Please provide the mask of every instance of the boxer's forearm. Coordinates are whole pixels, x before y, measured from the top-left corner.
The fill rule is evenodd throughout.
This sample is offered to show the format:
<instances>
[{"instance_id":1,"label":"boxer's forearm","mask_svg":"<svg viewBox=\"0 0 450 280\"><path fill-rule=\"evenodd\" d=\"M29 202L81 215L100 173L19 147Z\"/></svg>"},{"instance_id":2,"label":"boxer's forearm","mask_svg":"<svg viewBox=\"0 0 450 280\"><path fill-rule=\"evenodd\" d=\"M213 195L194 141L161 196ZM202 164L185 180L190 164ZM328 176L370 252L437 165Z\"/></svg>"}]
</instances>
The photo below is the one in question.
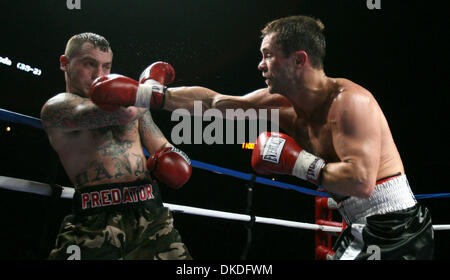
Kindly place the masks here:
<instances>
[{"instance_id":1,"label":"boxer's forearm","mask_svg":"<svg viewBox=\"0 0 450 280\"><path fill-rule=\"evenodd\" d=\"M364 198L368 198L373 191L376 181L376 176L366 168L361 166L361 165L349 162L338 162L334 163L328 163L322 171L322 181L321 186L327 190L328 192L344 196L354 196Z\"/></svg>"},{"instance_id":2,"label":"boxer's forearm","mask_svg":"<svg viewBox=\"0 0 450 280\"><path fill-rule=\"evenodd\" d=\"M164 107L162 107L166 110L172 111L176 109L181 108L188 110L192 115L194 112L194 101L201 101L202 107L202 111L213 108L214 101L216 97L221 95L207 88L195 86L193 87L181 87L169 88L166 92Z\"/></svg>"},{"instance_id":3,"label":"boxer's forearm","mask_svg":"<svg viewBox=\"0 0 450 280\"><path fill-rule=\"evenodd\" d=\"M142 145L147 149L147 151L151 154L158 150L162 148L169 147L173 147L168 141L152 119L150 111L148 111L138 120L139 126L139 133Z\"/></svg>"},{"instance_id":4,"label":"boxer's forearm","mask_svg":"<svg viewBox=\"0 0 450 280\"><path fill-rule=\"evenodd\" d=\"M201 108L201 113L209 109L216 109L223 113L226 119L228 117L227 110L233 110L240 109L244 110L253 109L269 108L269 105L260 103L261 98L254 98L250 95L241 96L237 96L221 94L207 88L195 86L196 87L185 87L169 88L166 93L164 109L171 111L181 108L188 110L192 114L199 113L200 110L195 108ZM230 114L230 118L234 120L234 114ZM194 102L197 102L196 106ZM199 104L200 101L201 107Z\"/></svg>"}]
</instances>

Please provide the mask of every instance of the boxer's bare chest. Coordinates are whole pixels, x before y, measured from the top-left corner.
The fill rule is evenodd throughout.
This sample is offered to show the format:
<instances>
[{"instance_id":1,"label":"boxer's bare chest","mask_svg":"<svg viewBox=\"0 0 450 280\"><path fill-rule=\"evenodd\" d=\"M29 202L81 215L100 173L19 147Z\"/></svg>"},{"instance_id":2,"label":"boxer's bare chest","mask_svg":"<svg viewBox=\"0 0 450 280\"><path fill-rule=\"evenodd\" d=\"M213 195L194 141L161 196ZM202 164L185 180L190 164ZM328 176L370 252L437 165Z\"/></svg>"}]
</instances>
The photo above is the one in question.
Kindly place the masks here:
<instances>
[{"instance_id":1,"label":"boxer's bare chest","mask_svg":"<svg viewBox=\"0 0 450 280\"><path fill-rule=\"evenodd\" d=\"M334 149L331 128L331 124L327 122L308 123L308 122L304 120L297 117L294 121L294 138L301 147L307 151L328 161L329 162L334 161L338 161L338 157Z\"/></svg>"},{"instance_id":2,"label":"boxer's bare chest","mask_svg":"<svg viewBox=\"0 0 450 280\"><path fill-rule=\"evenodd\" d=\"M293 107L285 111L287 112L286 116L293 121L292 125L287 126L292 130L290 134L296 140L300 147L311 153L324 159L328 162L336 162L340 160L336 153L333 143L332 128L332 121L333 117L330 117L330 113L333 101L338 95L344 91L344 88L338 88L329 96L329 100L323 107L318 109L319 110L312 119L308 119L301 114L297 114L297 112Z\"/></svg>"},{"instance_id":3,"label":"boxer's bare chest","mask_svg":"<svg viewBox=\"0 0 450 280\"><path fill-rule=\"evenodd\" d=\"M110 158L121 157L125 154L139 149L135 147L140 147L139 135L137 122L133 122L129 124L118 126L113 126L102 128L74 131L66 134L62 137L58 138L60 143L58 143L59 148L58 153L65 159L70 162L77 162L85 160L100 160L103 158Z\"/></svg>"},{"instance_id":4,"label":"boxer's bare chest","mask_svg":"<svg viewBox=\"0 0 450 280\"><path fill-rule=\"evenodd\" d=\"M71 144L64 151L60 153L61 159L69 176L76 187L82 187L91 185L115 182L131 181L144 178L148 175L145 170L145 159L140 142L137 121L126 125L101 128L87 131L82 131L77 135L72 135L73 139Z\"/></svg>"},{"instance_id":5,"label":"boxer's bare chest","mask_svg":"<svg viewBox=\"0 0 450 280\"><path fill-rule=\"evenodd\" d=\"M137 124L138 123L134 122L129 124L121 126L110 127L97 129L90 132L90 136L97 150L102 151L105 155L109 155L120 154L129 149L136 140L138 132L137 131Z\"/></svg>"}]
</instances>

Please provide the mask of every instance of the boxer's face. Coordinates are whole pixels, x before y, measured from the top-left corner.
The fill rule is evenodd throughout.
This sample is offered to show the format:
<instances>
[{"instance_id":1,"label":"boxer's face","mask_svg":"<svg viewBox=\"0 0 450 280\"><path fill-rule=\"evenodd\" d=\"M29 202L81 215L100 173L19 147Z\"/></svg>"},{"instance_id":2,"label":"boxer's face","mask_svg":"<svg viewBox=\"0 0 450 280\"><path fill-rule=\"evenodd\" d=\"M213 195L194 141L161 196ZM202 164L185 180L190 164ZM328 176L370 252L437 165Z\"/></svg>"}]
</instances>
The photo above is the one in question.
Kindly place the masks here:
<instances>
[{"instance_id":1,"label":"boxer's face","mask_svg":"<svg viewBox=\"0 0 450 280\"><path fill-rule=\"evenodd\" d=\"M75 56L71 58L67 58L67 62L64 69L62 68L66 73L66 82L71 93L78 94L85 97L89 97L90 86L97 77L109 74L111 69L112 61L112 51L105 52L98 48L95 48L93 44L86 42L81 47L79 53Z\"/></svg>"},{"instance_id":2,"label":"boxer's face","mask_svg":"<svg viewBox=\"0 0 450 280\"><path fill-rule=\"evenodd\" d=\"M289 85L293 83L294 79L292 64L292 57L286 57L276 43L276 33L270 33L263 38L260 50L262 54L262 59L257 68L261 71L267 85L270 93L276 93L285 94L289 89Z\"/></svg>"}]
</instances>

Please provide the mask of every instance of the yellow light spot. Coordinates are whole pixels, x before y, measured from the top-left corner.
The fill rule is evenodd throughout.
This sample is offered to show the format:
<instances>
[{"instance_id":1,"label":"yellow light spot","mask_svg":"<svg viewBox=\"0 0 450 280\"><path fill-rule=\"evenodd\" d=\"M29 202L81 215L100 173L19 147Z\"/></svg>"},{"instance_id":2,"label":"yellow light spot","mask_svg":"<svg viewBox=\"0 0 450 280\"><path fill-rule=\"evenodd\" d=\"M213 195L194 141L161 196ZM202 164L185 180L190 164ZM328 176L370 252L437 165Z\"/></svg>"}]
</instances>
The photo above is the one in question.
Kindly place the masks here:
<instances>
[{"instance_id":1,"label":"yellow light spot","mask_svg":"<svg viewBox=\"0 0 450 280\"><path fill-rule=\"evenodd\" d=\"M247 149L251 150L254 149L255 145L255 143L243 143L242 145L242 149Z\"/></svg>"}]
</instances>

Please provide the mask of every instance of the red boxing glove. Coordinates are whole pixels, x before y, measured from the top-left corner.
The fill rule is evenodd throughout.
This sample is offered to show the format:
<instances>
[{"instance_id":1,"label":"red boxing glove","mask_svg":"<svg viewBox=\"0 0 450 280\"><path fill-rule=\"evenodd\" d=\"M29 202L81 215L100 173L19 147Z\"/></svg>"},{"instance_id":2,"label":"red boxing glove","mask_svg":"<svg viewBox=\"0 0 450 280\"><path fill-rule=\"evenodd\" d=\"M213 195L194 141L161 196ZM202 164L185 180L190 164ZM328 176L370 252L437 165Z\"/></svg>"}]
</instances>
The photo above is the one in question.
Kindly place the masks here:
<instances>
[{"instance_id":1,"label":"red boxing glove","mask_svg":"<svg viewBox=\"0 0 450 280\"><path fill-rule=\"evenodd\" d=\"M159 109L163 108L165 96L166 86L172 83L175 77L175 70L169 63L159 61L152 64L145 69L141 74L139 79L139 83L148 85L154 88L150 103L150 108L155 108Z\"/></svg>"},{"instance_id":2,"label":"red boxing glove","mask_svg":"<svg viewBox=\"0 0 450 280\"><path fill-rule=\"evenodd\" d=\"M168 85L172 83L175 77L175 72L174 68L168 63L159 61L152 64L145 69L141 74L139 80L140 83L146 83L147 80L154 80L163 85Z\"/></svg>"},{"instance_id":3,"label":"red boxing glove","mask_svg":"<svg viewBox=\"0 0 450 280\"><path fill-rule=\"evenodd\" d=\"M109 74L109 75L98 77L92 84L90 90L90 96L92 101L99 107L107 111L114 111L118 110L120 106L130 106L135 104L136 94L139 85L137 81L121 75L115 74Z\"/></svg>"},{"instance_id":4,"label":"red boxing glove","mask_svg":"<svg viewBox=\"0 0 450 280\"><path fill-rule=\"evenodd\" d=\"M325 165L326 164L324 160L307 152L297 145L294 139L282 133L277 133L263 132L258 138L254 149L252 155L251 163L254 170L258 173L267 175L272 173L292 175L311 182L315 184L319 184L321 172Z\"/></svg>"},{"instance_id":5,"label":"red boxing glove","mask_svg":"<svg viewBox=\"0 0 450 280\"><path fill-rule=\"evenodd\" d=\"M154 99L153 96L163 95L165 90L163 86L152 84L140 84L136 81L130 78L116 74L110 74L108 75L99 77L91 84L90 92L91 100L99 107L107 111L114 111L118 110L120 106L133 106L145 108L150 108L151 100Z\"/></svg>"},{"instance_id":6,"label":"red boxing glove","mask_svg":"<svg viewBox=\"0 0 450 280\"><path fill-rule=\"evenodd\" d=\"M187 155L179 149L172 147L167 147L159 150L150 156L147 162L147 168L158 180L172 188L177 189L183 186L189 179L192 173L192 169L191 162Z\"/></svg>"}]
</instances>

